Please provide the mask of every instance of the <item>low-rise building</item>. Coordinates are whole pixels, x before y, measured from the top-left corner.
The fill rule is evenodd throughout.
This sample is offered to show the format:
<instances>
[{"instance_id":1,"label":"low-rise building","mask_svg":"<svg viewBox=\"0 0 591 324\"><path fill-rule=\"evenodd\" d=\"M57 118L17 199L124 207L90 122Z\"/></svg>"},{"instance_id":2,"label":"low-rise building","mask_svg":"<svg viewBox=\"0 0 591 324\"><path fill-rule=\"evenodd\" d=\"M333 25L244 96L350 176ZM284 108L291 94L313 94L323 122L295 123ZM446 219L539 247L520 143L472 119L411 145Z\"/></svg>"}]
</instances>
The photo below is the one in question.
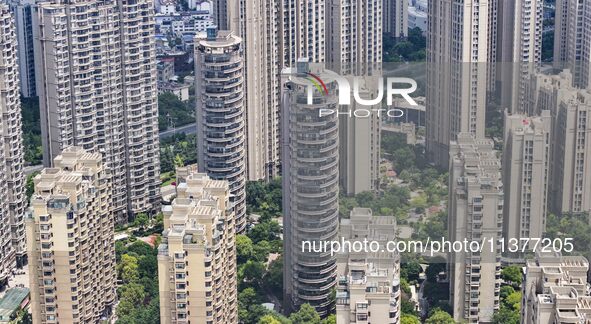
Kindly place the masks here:
<instances>
[{"instance_id":1,"label":"low-rise building","mask_svg":"<svg viewBox=\"0 0 591 324\"><path fill-rule=\"evenodd\" d=\"M537 253L535 260L529 260L524 268L524 272L521 323L526 324L546 324L591 323L591 296L589 295L590 287L587 281L587 273L589 269L589 263L587 259L581 256L562 256L558 253L545 254Z\"/></svg>"}]
</instances>

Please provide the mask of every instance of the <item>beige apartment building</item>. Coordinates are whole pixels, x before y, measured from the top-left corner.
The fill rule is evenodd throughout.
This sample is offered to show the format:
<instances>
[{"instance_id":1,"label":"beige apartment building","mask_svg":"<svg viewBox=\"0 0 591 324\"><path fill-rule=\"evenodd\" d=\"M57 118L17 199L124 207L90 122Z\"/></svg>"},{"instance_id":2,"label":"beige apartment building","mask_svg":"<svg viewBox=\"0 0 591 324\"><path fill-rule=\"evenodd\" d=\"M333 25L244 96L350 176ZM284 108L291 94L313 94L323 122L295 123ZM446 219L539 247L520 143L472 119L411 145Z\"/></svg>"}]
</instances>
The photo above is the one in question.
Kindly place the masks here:
<instances>
[{"instance_id":1,"label":"beige apartment building","mask_svg":"<svg viewBox=\"0 0 591 324\"><path fill-rule=\"evenodd\" d=\"M61 154L54 159L53 168L47 168L34 178L34 191L26 220L27 242L31 296L31 308L33 323L68 323L77 324L96 323L100 320L109 318L116 301L115 282L116 278L114 240L114 222L111 203L112 195L111 178L108 170L99 153L89 153L79 147L64 148Z\"/></svg>"},{"instance_id":2,"label":"beige apartment building","mask_svg":"<svg viewBox=\"0 0 591 324\"><path fill-rule=\"evenodd\" d=\"M311 63L322 63L326 61L326 31L328 3L329 0L279 0L278 7L278 11L279 17L278 22L280 39L279 48L281 68L295 68L297 61L301 58L308 58Z\"/></svg>"},{"instance_id":3,"label":"beige apartment building","mask_svg":"<svg viewBox=\"0 0 591 324\"><path fill-rule=\"evenodd\" d=\"M15 33L15 27L11 12L7 5L0 4L0 287L4 286L11 274L12 269L17 266L22 266L26 261L25 229L24 220L26 199L24 190L25 182L23 170L24 156L21 115L21 107L19 89L19 71L17 61L17 37Z\"/></svg>"},{"instance_id":4,"label":"beige apartment building","mask_svg":"<svg viewBox=\"0 0 591 324\"><path fill-rule=\"evenodd\" d=\"M532 104L536 105L538 111L549 110L552 117L552 134L549 197L549 210L554 213L578 213L591 211L591 170L589 166L591 147L591 121L589 117L591 113L591 91L577 88L573 86L573 77L569 70L565 70L557 75L547 75L538 73L532 81Z\"/></svg>"},{"instance_id":5,"label":"beige apartment building","mask_svg":"<svg viewBox=\"0 0 591 324\"><path fill-rule=\"evenodd\" d=\"M279 0L223 0L227 9L227 29L232 31L243 40L242 44L244 63L244 83L246 122L247 177L251 181L264 179L268 180L278 176L280 150L279 145L279 90L280 72L278 45L279 15L277 11Z\"/></svg>"},{"instance_id":6,"label":"beige apartment building","mask_svg":"<svg viewBox=\"0 0 591 324\"><path fill-rule=\"evenodd\" d=\"M538 253L534 260L529 260L524 268L524 277L522 293L521 314L521 324L554 324L587 323L591 322L591 298L587 281L587 273L589 269L589 261L583 256L562 256L558 253Z\"/></svg>"},{"instance_id":7,"label":"beige apartment building","mask_svg":"<svg viewBox=\"0 0 591 324\"><path fill-rule=\"evenodd\" d=\"M245 146L247 142L244 115L244 64L242 54L242 39L229 31L219 31L214 28L210 28L206 38L197 38L195 42L195 80L197 132L197 152L199 171L207 174L215 180L228 180L231 193L230 204L234 208L237 233L243 233L246 229L246 208L245 199L246 171L246 157Z\"/></svg>"},{"instance_id":8,"label":"beige apartment building","mask_svg":"<svg viewBox=\"0 0 591 324\"><path fill-rule=\"evenodd\" d=\"M382 21L383 29L384 33L388 34L394 37L401 37L403 38L408 36L408 30L409 26L408 21L409 11L408 13L409 4L409 0L383 0L383 14Z\"/></svg>"},{"instance_id":9,"label":"beige apartment building","mask_svg":"<svg viewBox=\"0 0 591 324\"><path fill-rule=\"evenodd\" d=\"M337 323L342 324L365 323L396 324L400 322L401 304L400 275L400 260L397 252L352 252L341 253L337 256L338 272L338 281L336 292ZM361 242L365 239L378 242L384 247L388 241L396 240L397 227L396 218L392 216L374 216L371 209L365 208L354 208L350 214L350 219L341 219L340 234L345 240Z\"/></svg>"},{"instance_id":10,"label":"beige apartment building","mask_svg":"<svg viewBox=\"0 0 591 324\"><path fill-rule=\"evenodd\" d=\"M542 238L546 227L546 222L548 199L548 189L550 177L550 164L551 156L550 151L552 118L548 110L543 111L541 116L530 117L519 114L510 114L506 109L505 114L505 127L502 170L504 189L504 208L503 235L504 239L518 238Z\"/></svg>"},{"instance_id":11,"label":"beige apartment building","mask_svg":"<svg viewBox=\"0 0 591 324\"><path fill-rule=\"evenodd\" d=\"M487 94L494 72L489 62L494 62L496 55L496 1L489 0L473 1L447 0L436 0L429 3L428 17L427 48L426 128L426 147L429 158L439 166L446 168L449 162L450 142L457 140L458 133L469 133L480 139L485 136L485 117Z\"/></svg>"},{"instance_id":12,"label":"beige apartment building","mask_svg":"<svg viewBox=\"0 0 591 324\"><path fill-rule=\"evenodd\" d=\"M470 134L460 134L455 142L451 142L450 159L448 221L448 233L450 242L467 240L480 242L485 238L494 242L501 237L503 218L503 184L501 178L501 164L494 149L493 140L475 138ZM501 252L498 245L494 243L492 251L489 245L480 252L453 252L449 254L450 299L455 320L471 323L482 323L491 322L494 313L499 310L499 299L501 263Z\"/></svg>"},{"instance_id":13,"label":"beige apartment building","mask_svg":"<svg viewBox=\"0 0 591 324\"><path fill-rule=\"evenodd\" d=\"M582 89L588 87L590 78L591 50L590 33L591 35L591 22L587 14L591 11L591 4L589 1L571 0L560 0L556 2L555 19L554 42L554 53L553 55L554 67L560 69L569 69L572 74L572 85Z\"/></svg>"},{"instance_id":14,"label":"beige apartment building","mask_svg":"<svg viewBox=\"0 0 591 324\"><path fill-rule=\"evenodd\" d=\"M336 258L327 251L302 250L304 242L330 241L337 238L339 210L339 119L337 114L319 116L319 109L338 109L335 75L315 64L313 70L306 60L301 60L296 67L284 70L284 81L282 85L282 158L284 246L284 301L286 310L297 310L303 303L309 303L323 316L334 312L334 302L329 298L336 284ZM327 95L316 90L312 91L312 104L308 105L308 88L309 82L306 78L310 72L320 75L329 90Z\"/></svg>"},{"instance_id":15,"label":"beige apartment building","mask_svg":"<svg viewBox=\"0 0 591 324\"><path fill-rule=\"evenodd\" d=\"M159 146L157 97L158 93L154 34L153 1L145 0L130 2L111 2L92 0L77 0L69 2L52 0L40 3L35 9L33 28L37 89L40 105L44 166L51 166L53 160L66 146L79 146L90 152L104 154L104 164L112 170L113 200L113 210L119 222L126 222L129 217L141 212L158 212L160 207Z\"/></svg>"},{"instance_id":16,"label":"beige apartment building","mask_svg":"<svg viewBox=\"0 0 591 324\"><path fill-rule=\"evenodd\" d=\"M234 212L230 200L231 193L228 181L214 180L206 175L187 168L180 168L176 197L169 206L163 206L164 224L163 240L158 249L158 268L160 299L160 318L162 324L198 323L215 324L238 323Z\"/></svg>"}]
</instances>

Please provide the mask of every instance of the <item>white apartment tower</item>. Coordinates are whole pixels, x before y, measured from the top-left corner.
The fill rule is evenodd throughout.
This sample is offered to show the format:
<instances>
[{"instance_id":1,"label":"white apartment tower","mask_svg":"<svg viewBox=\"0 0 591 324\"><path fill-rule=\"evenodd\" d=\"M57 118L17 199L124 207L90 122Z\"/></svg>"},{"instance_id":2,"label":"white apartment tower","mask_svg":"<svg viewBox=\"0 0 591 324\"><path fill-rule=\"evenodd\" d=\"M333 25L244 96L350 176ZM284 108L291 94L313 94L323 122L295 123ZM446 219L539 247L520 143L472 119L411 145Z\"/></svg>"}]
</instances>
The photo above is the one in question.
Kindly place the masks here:
<instances>
[{"instance_id":1,"label":"white apartment tower","mask_svg":"<svg viewBox=\"0 0 591 324\"><path fill-rule=\"evenodd\" d=\"M373 323L394 324L399 323L401 312L400 263L399 255L395 252L357 253L356 252L338 254L338 282L336 296L337 322L341 324L366 323ZM372 209L362 208L354 208L351 212L349 219L341 219L340 234L345 240L361 242L365 239L378 242L384 245L396 238L397 227L396 218L392 216L372 216Z\"/></svg>"},{"instance_id":2,"label":"white apartment tower","mask_svg":"<svg viewBox=\"0 0 591 324\"><path fill-rule=\"evenodd\" d=\"M403 38L408 36L408 31L409 27L408 22L409 11L408 13L409 4L409 0L383 0L383 22L382 24L384 32L385 33L397 38Z\"/></svg>"},{"instance_id":3,"label":"white apartment tower","mask_svg":"<svg viewBox=\"0 0 591 324\"><path fill-rule=\"evenodd\" d=\"M496 55L496 1L492 0L471 1L453 0L434 0L429 3L429 26L427 34L427 57L426 146L429 157L438 165L446 167L449 161L449 143L456 140L459 133L469 133L478 138L483 138L485 133L485 116L487 93L489 89L491 75L494 75L489 62L493 62Z\"/></svg>"},{"instance_id":4,"label":"white apartment tower","mask_svg":"<svg viewBox=\"0 0 591 324\"><path fill-rule=\"evenodd\" d=\"M160 324L193 323L210 323L215 324L238 323L234 212L231 206L229 185L227 181L210 179L207 175L183 168L176 171L184 179L179 179L176 191L177 195L170 206L163 206L164 226L163 240L158 249L158 270L160 298Z\"/></svg>"},{"instance_id":5,"label":"white apartment tower","mask_svg":"<svg viewBox=\"0 0 591 324\"><path fill-rule=\"evenodd\" d=\"M112 210L112 197L111 176L99 153L89 153L78 147L68 147L54 161L54 168L47 168L34 178L35 189L26 222L27 234L27 250L29 254L29 270L32 319L34 323L46 324L55 323L70 323L75 324L96 323L110 316L116 300L116 280L114 234L114 220L111 216Z\"/></svg>"},{"instance_id":6,"label":"white apartment tower","mask_svg":"<svg viewBox=\"0 0 591 324\"><path fill-rule=\"evenodd\" d=\"M246 167L245 155L246 135L244 116L244 85L242 47L242 39L228 31L218 31L214 28L210 28L205 39L196 38L195 47L195 82L197 129L197 151L199 171L207 174L212 178L218 180L228 180L231 194L230 202L234 208L237 233L243 233L246 228L246 206L245 201Z\"/></svg>"},{"instance_id":7,"label":"white apartment tower","mask_svg":"<svg viewBox=\"0 0 591 324\"><path fill-rule=\"evenodd\" d=\"M503 157L503 178L505 199L504 204L503 237L507 239L534 238L542 238L545 231L550 170L551 120L550 112L545 109L540 116L530 117L519 114L510 114L505 110L505 127Z\"/></svg>"},{"instance_id":8,"label":"white apartment tower","mask_svg":"<svg viewBox=\"0 0 591 324\"><path fill-rule=\"evenodd\" d=\"M529 260L524 268L524 278L522 286L521 324L587 323L591 320L591 298L587 281L587 273L589 269L589 261L583 256L562 256L558 253L537 253L535 259Z\"/></svg>"},{"instance_id":9,"label":"white apartment tower","mask_svg":"<svg viewBox=\"0 0 591 324\"><path fill-rule=\"evenodd\" d=\"M494 242L501 238L503 215L503 185L501 179L501 167L492 140L474 138L472 134L460 134L456 141L452 142L450 150L450 158L448 222L449 239L451 242L464 240L481 242L485 238ZM494 312L499 311L499 292L500 288L501 252L498 245L494 243L492 251L489 245L481 253L461 252L449 254L450 299L455 320L471 323L491 322Z\"/></svg>"},{"instance_id":10,"label":"white apartment tower","mask_svg":"<svg viewBox=\"0 0 591 324\"><path fill-rule=\"evenodd\" d=\"M22 138L21 108L19 92L19 73L17 61L17 40L13 18L7 5L0 4L0 288L6 284L12 270L16 265L21 266L26 260L26 254L24 216L26 205L24 172L23 174L24 152Z\"/></svg>"},{"instance_id":11,"label":"white apartment tower","mask_svg":"<svg viewBox=\"0 0 591 324\"><path fill-rule=\"evenodd\" d=\"M500 99L502 105L509 108L512 113L531 113L527 104L527 86L529 79L529 75L535 72L541 60L543 21L543 0L499 0L498 29L498 47L497 51L498 61L497 69L501 86Z\"/></svg>"},{"instance_id":12,"label":"white apartment tower","mask_svg":"<svg viewBox=\"0 0 591 324\"><path fill-rule=\"evenodd\" d=\"M303 242L318 242L334 240L338 235L339 157L339 122L337 114L319 116L318 109L337 109L338 105L334 76L319 67L312 72L320 76L325 82L328 93L322 93L310 87L311 83L307 78L311 68L306 61L300 61L297 67L284 70L285 79L282 85L282 159L284 238L284 302L288 310L297 310L300 305L307 303L315 307L322 317L334 312L334 302L329 298L336 283L336 258L324 251L302 251ZM312 91L312 104L308 104L308 91Z\"/></svg>"},{"instance_id":13,"label":"white apartment tower","mask_svg":"<svg viewBox=\"0 0 591 324\"><path fill-rule=\"evenodd\" d=\"M36 96L36 83L34 58L33 20L34 0L13 0L8 2L14 16L16 29L18 48L18 60L20 76L20 88L22 96L27 98Z\"/></svg>"},{"instance_id":14,"label":"white apartment tower","mask_svg":"<svg viewBox=\"0 0 591 324\"><path fill-rule=\"evenodd\" d=\"M44 164L49 167L52 161L66 147L76 145L92 153L96 152L102 154L107 168L111 169L113 189L113 211L120 222L127 222L127 216L143 212L158 212L160 199L158 116L153 9L153 2L148 0L113 2L98 0L78 0L70 2L53 0L39 3L35 8L34 21L35 63L37 75L37 88L40 102Z\"/></svg>"}]
</instances>

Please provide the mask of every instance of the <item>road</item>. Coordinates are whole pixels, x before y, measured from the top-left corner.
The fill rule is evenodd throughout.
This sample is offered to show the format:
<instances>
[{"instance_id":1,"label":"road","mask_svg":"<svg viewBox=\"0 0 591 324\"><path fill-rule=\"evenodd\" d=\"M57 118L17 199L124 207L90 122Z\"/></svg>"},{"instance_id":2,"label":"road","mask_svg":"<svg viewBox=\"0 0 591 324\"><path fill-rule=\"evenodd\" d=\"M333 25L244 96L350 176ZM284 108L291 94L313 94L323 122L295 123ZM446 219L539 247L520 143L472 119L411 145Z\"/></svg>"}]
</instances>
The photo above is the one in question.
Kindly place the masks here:
<instances>
[{"instance_id":1,"label":"road","mask_svg":"<svg viewBox=\"0 0 591 324\"><path fill-rule=\"evenodd\" d=\"M159 134L161 140L164 139L171 137L175 134L178 133L184 133L188 135L191 134L195 134L196 132L196 123L191 123L193 124L190 124L173 129L171 129L164 131Z\"/></svg>"}]
</instances>

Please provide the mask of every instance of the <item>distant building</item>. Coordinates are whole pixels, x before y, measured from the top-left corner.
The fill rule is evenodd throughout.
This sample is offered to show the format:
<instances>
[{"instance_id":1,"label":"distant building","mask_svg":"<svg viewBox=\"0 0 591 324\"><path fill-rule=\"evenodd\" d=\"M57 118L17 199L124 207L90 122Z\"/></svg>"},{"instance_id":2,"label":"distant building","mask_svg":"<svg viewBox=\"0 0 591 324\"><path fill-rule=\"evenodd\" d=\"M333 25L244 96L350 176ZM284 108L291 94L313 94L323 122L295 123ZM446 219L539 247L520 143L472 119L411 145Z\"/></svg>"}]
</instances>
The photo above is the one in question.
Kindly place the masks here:
<instances>
[{"instance_id":1,"label":"distant building","mask_svg":"<svg viewBox=\"0 0 591 324\"><path fill-rule=\"evenodd\" d=\"M175 95L178 99L184 102L189 101L189 91L190 85L181 83L173 82L158 82L158 93L160 94L167 93L171 93Z\"/></svg>"},{"instance_id":2,"label":"distant building","mask_svg":"<svg viewBox=\"0 0 591 324\"><path fill-rule=\"evenodd\" d=\"M172 58L170 59L160 59L158 63L157 64L158 82L169 82L175 76L174 65L174 59Z\"/></svg>"},{"instance_id":3,"label":"distant building","mask_svg":"<svg viewBox=\"0 0 591 324\"><path fill-rule=\"evenodd\" d=\"M562 256L558 254L537 254L535 260L529 260L524 268L521 310L521 324L587 323L591 322L591 298L587 281L587 273L589 269L589 263L587 259L581 256Z\"/></svg>"},{"instance_id":4,"label":"distant building","mask_svg":"<svg viewBox=\"0 0 591 324\"><path fill-rule=\"evenodd\" d=\"M20 309L26 309L29 303L30 295L30 290L27 288L23 288L15 287L7 290L2 298L0 298L0 324L6 324L13 323L13 317L17 314Z\"/></svg>"},{"instance_id":5,"label":"distant building","mask_svg":"<svg viewBox=\"0 0 591 324\"><path fill-rule=\"evenodd\" d=\"M408 35L409 21L408 0L383 0L383 14L382 18L383 32L397 38L402 37L407 37Z\"/></svg>"},{"instance_id":6,"label":"distant building","mask_svg":"<svg viewBox=\"0 0 591 324\"><path fill-rule=\"evenodd\" d=\"M202 33L206 32L207 28L214 26L214 23L210 13L206 11L185 11L187 12L173 13L166 13L156 14L154 17L156 23L156 27L159 33L174 35L174 37L181 37L185 33Z\"/></svg>"},{"instance_id":7,"label":"distant building","mask_svg":"<svg viewBox=\"0 0 591 324\"><path fill-rule=\"evenodd\" d=\"M158 249L158 273L160 297L160 319L162 324L198 323L226 324L238 322L235 234L234 214L230 197L229 185L227 181L210 179L207 175L188 170L179 170L181 175L176 187L176 197L169 206L163 206L164 222L163 240Z\"/></svg>"},{"instance_id":8,"label":"distant building","mask_svg":"<svg viewBox=\"0 0 591 324\"><path fill-rule=\"evenodd\" d=\"M451 142L450 151L449 198L448 215L448 237L451 242L467 240L481 241L486 238L496 242L501 236L503 217L503 185L501 179L501 164L494 149L493 140L477 139L472 135L460 133L455 141ZM500 309L499 299L501 266L501 251L496 243L494 249L488 248L479 253L463 252L453 252L449 254L450 299L455 320L470 323L491 322L494 313Z\"/></svg>"},{"instance_id":9,"label":"distant building","mask_svg":"<svg viewBox=\"0 0 591 324\"><path fill-rule=\"evenodd\" d=\"M409 29L418 28L424 33L428 32L427 31L427 26L428 16L427 12L422 10L417 7L409 7L408 10L408 27Z\"/></svg>"},{"instance_id":10,"label":"distant building","mask_svg":"<svg viewBox=\"0 0 591 324\"><path fill-rule=\"evenodd\" d=\"M18 49L18 61L20 80L20 90L23 97L28 98L37 96L36 89L36 69L34 61L33 30L33 24L32 17L35 1L33 0L10 0L8 3L13 14L16 30Z\"/></svg>"},{"instance_id":11,"label":"distant building","mask_svg":"<svg viewBox=\"0 0 591 324\"><path fill-rule=\"evenodd\" d=\"M342 324L365 323L399 323L401 312L400 265L399 255L395 252L358 253L341 253L337 256L338 270L338 282L336 291L337 323ZM379 242L384 245L388 242L396 240L397 225L395 216L373 216L371 209L363 208L354 208L351 212L349 219L341 219L340 236L349 241L362 241L366 239Z\"/></svg>"},{"instance_id":12,"label":"distant building","mask_svg":"<svg viewBox=\"0 0 591 324\"><path fill-rule=\"evenodd\" d=\"M26 222L27 236L27 250L29 257L29 280L31 292L31 310L33 323L45 324L56 323L70 323L75 324L96 323L111 316L117 297L115 292L116 286L114 230L114 219L112 215L112 199L113 189L108 167L103 162L100 153L89 153L78 147L68 147L54 161L54 168L47 168L34 178L35 191L31 199L31 205Z\"/></svg>"}]
</instances>

